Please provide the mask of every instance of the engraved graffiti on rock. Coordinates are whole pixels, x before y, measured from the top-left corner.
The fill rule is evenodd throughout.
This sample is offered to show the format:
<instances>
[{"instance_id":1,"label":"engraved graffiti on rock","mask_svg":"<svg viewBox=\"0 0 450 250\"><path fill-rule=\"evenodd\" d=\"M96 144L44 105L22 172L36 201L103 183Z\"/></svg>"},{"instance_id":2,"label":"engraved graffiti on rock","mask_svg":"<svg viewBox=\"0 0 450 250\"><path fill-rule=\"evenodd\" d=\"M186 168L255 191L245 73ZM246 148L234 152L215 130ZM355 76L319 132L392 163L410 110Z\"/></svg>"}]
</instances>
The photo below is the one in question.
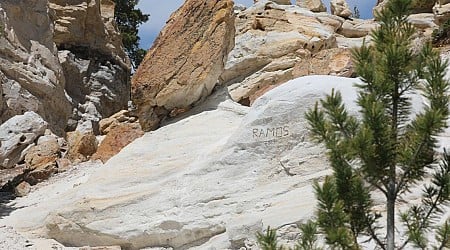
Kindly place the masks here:
<instances>
[{"instance_id":1,"label":"engraved graffiti on rock","mask_svg":"<svg viewBox=\"0 0 450 250\"><path fill-rule=\"evenodd\" d=\"M261 128L253 128L252 131L252 137L255 138L279 138L289 136L289 127L287 126L281 126L281 127Z\"/></svg>"}]
</instances>

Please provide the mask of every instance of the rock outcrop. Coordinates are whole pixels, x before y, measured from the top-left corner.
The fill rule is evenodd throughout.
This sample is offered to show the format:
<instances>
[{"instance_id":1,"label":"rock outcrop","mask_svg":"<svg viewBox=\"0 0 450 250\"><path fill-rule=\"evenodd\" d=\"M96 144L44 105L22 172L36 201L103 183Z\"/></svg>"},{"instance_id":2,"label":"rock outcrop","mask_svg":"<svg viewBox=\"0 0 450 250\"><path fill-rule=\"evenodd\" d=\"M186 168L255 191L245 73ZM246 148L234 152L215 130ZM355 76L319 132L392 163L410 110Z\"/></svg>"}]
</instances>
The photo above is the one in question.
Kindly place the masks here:
<instances>
[{"instance_id":1,"label":"rock outcrop","mask_svg":"<svg viewBox=\"0 0 450 250\"><path fill-rule=\"evenodd\" d=\"M232 0L187 0L184 5L173 14L149 51L132 79L132 98L137 108L138 117L143 129L147 131L157 128L162 120L169 116L171 111L181 108L185 109L207 97L216 85L219 77L223 70L226 58L234 43L234 25L233 4Z\"/></svg>"},{"instance_id":2,"label":"rock outcrop","mask_svg":"<svg viewBox=\"0 0 450 250\"><path fill-rule=\"evenodd\" d=\"M68 184L63 180L54 187L48 187L31 194L27 200L19 201L17 205L26 207L15 211L3 223L43 236L53 238L64 244L75 246L119 245L129 249L160 247L179 249L194 247L198 249L253 249L255 232L269 226L276 228L301 222L313 216L315 201L312 183L330 172L323 147L310 140L308 126L303 114L333 88L342 92L343 100L351 114L355 114L358 109L355 102L357 95L354 85L359 79L328 76L308 76L291 81L268 92L257 100L250 109L227 100L216 103L214 111L205 106L204 111L146 134L129 145L90 176L70 180ZM422 99L412 94L412 109L415 113L422 105ZM35 204L43 195L48 200L44 203Z\"/></svg>"},{"instance_id":3,"label":"rock outcrop","mask_svg":"<svg viewBox=\"0 0 450 250\"><path fill-rule=\"evenodd\" d=\"M339 34L346 19L326 13L315 13L303 7L278 5L270 1L262 0L243 11L238 12L236 18L236 42L234 48L228 57L224 72L221 77L222 84L227 85L232 99L242 104L249 105L257 98L267 91L296 77L315 72L325 73L348 76L352 74L349 68L352 64L344 63L346 66L341 67L342 72L337 71L336 64L331 71L327 65L326 59L337 62L343 59L333 59L335 52L328 50L340 48L344 50L350 47L361 46L362 40L356 41L352 38ZM329 55L324 57L325 53Z\"/></svg>"},{"instance_id":4,"label":"rock outcrop","mask_svg":"<svg viewBox=\"0 0 450 250\"><path fill-rule=\"evenodd\" d=\"M99 120L127 107L130 88L128 81L130 70L129 61L122 47L121 38L114 22L114 3L110 0L95 0L81 1L55 0L17 1L5 0L0 3L0 79L2 87L2 96L0 108L0 123L16 115L20 115L27 111L34 111L47 122L50 129L59 136L64 136L64 131L75 129L78 124L90 120L98 123Z\"/></svg>"},{"instance_id":5,"label":"rock outcrop","mask_svg":"<svg viewBox=\"0 0 450 250\"><path fill-rule=\"evenodd\" d=\"M0 124L0 169L18 167L17 171L12 170L4 175L9 176L1 181L0 190L7 181L11 185L20 183L21 177L33 185L58 171L58 160L62 155L60 142L67 131L80 130L98 133L98 123L101 119L109 116L127 107L130 97L130 86L129 82L130 66L129 60L124 51L119 33L114 20L114 0L82 0L78 1L60 0L50 0L18 1L6 0L0 2ZM54 140L44 141L43 135L46 128L50 129L46 136L52 134Z\"/></svg>"},{"instance_id":6,"label":"rock outcrop","mask_svg":"<svg viewBox=\"0 0 450 250\"><path fill-rule=\"evenodd\" d=\"M0 76L3 98L0 113L0 122L4 122L15 115L21 115L28 111L34 111L48 122L50 128L57 133L62 134L71 111L71 105L65 94L65 78L57 54L57 49L53 41L52 21L48 15L49 11L46 0L26 1L5 0L0 2Z\"/></svg>"},{"instance_id":7,"label":"rock outcrop","mask_svg":"<svg viewBox=\"0 0 450 250\"><path fill-rule=\"evenodd\" d=\"M314 12L325 12L327 11L326 7L321 0L296 0L296 5L300 7L308 9Z\"/></svg>"},{"instance_id":8,"label":"rock outcrop","mask_svg":"<svg viewBox=\"0 0 450 250\"><path fill-rule=\"evenodd\" d=\"M352 14L352 12L349 7L346 1L344 0L331 0L330 4L331 12L334 15L339 16L345 18L349 18Z\"/></svg>"}]
</instances>

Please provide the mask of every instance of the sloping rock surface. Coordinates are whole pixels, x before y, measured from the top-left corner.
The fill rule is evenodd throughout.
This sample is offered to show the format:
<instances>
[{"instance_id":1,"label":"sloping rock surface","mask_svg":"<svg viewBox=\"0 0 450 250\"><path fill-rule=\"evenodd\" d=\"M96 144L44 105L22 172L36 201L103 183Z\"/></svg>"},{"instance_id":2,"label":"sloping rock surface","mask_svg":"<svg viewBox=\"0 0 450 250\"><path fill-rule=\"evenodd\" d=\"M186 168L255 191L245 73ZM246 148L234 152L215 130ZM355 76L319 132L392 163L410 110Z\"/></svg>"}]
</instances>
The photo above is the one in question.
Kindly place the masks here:
<instances>
[{"instance_id":1,"label":"sloping rock surface","mask_svg":"<svg viewBox=\"0 0 450 250\"><path fill-rule=\"evenodd\" d=\"M171 247L178 249L198 246L198 249L237 249L251 243L255 232L269 225L275 227L301 221L312 215L314 203L311 181L322 177L329 172L323 148L309 141L306 121L303 115L316 101L333 88L342 91L344 101L351 112L356 112L356 92L353 86L359 80L328 76L310 76L294 80L270 91L256 101L250 109L226 100L216 105L216 109L199 113L146 134L129 145L90 176L66 184L61 182L59 188L49 187L30 194L27 200L18 200L16 206L26 207L15 211L3 222L16 228L53 238L64 244L75 245L118 245L132 249L147 247ZM414 98L414 109L421 105L420 99ZM47 197L47 202L35 204L43 195Z\"/></svg>"},{"instance_id":2,"label":"sloping rock surface","mask_svg":"<svg viewBox=\"0 0 450 250\"><path fill-rule=\"evenodd\" d=\"M162 120L167 117L172 110L179 108L188 108L195 103L207 97L212 91L219 77L223 70L227 55L234 45L234 27L233 4L232 0L187 0L171 17L148 53L132 79L132 97L137 107L139 120L145 131L157 128Z\"/></svg>"}]
</instances>

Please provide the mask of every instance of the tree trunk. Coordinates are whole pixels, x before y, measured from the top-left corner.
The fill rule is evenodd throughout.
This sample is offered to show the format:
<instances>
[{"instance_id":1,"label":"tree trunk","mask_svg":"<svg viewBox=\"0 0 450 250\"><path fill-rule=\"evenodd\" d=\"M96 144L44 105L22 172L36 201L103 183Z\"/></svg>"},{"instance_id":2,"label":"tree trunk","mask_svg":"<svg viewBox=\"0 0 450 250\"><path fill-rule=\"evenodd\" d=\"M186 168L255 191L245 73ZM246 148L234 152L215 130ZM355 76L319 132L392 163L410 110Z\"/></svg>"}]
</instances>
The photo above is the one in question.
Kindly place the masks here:
<instances>
[{"instance_id":1,"label":"tree trunk","mask_svg":"<svg viewBox=\"0 0 450 250\"><path fill-rule=\"evenodd\" d=\"M387 199L387 229L386 227L387 233L387 245L386 249L389 250L394 250L395 248L395 199L396 201L395 194L395 182L391 181L388 192Z\"/></svg>"}]
</instances>

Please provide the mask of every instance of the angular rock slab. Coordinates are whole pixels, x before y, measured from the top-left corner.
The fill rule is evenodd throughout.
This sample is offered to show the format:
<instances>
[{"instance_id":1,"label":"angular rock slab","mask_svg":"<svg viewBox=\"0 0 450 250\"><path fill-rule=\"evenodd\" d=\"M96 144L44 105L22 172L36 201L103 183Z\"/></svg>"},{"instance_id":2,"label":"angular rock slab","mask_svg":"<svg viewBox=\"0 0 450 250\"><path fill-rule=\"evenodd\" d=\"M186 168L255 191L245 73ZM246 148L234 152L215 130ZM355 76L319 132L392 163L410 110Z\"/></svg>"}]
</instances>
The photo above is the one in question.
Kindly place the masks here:
<instances>
[{"instance_id":1,"label":"angular rock slab","mask_svg":"<svg viewBox=\"0 0 450 250\"><path fill-rule=\"evenodd\" d=\"M162 120L173 110L177 108L186 108L206 97L211 93L224 67L226 57L234 45L234 27L233 4L232 0L189 0L172 15L135 74L132 80L132 98L137 106L139 119L143 129L147 131L157 128Z\"/></svg>"},{"instance_id":2,"label":"angular rock slab","mask_svg":"<svg viewBox=\"0 0 450 250\"><path fill-rule=\"evenodd\" d=\"M24 150L32 144L33 144L38 137L44 134L47 124L39 115L31 111L29 111L24 114L15 116L0 125L0 169L6 169L14 167L19 161L23 160L24 154L21 153Z\"/></svg>"},{"instance_id":3,"label":"angular rock slab","mask_svg":"<svg viewBox=\"0 0 450 250\"><path fill-rule=\"evenodd\" d=\"M314 197L311 181L330 173L323 148L308 139L309 130L303 114L333 88L341 91L348 109L354 114L358 110L354 102L357 96L353 84L359 80L329 76L308 76L291 81L270 91L256 101L251 108L242 107L228 100L219 104L216 109L202 112L148 133L130 144L89 177L66 183L62 180L58 187L49 186L29 194L27 200L18 200L16 205L26 207L15 211L3 222L18 229L32 232L72 245L118 245L132 249L147 247L172 247L176 249L197 246L201 249L225 249L230 248L239 249L244 241L255 237L254 232L269 225L273 227L302 221L313 215ZM46 204L36 202L46 197Z\"/></svg>"}]
</instances>

